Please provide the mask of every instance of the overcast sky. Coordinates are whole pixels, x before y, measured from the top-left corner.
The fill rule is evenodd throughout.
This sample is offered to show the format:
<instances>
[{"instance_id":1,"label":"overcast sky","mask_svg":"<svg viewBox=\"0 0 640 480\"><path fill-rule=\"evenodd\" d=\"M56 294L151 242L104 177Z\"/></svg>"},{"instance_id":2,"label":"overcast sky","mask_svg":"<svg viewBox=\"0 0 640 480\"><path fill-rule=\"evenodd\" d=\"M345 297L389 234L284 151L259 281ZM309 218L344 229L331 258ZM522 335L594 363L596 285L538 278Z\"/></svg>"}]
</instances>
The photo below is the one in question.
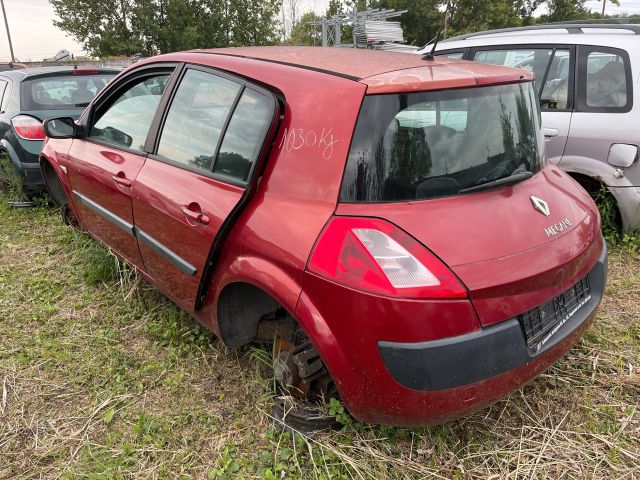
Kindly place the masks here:
<instances>
[{"instance_id":1,"label":"overcast sky","mask_svg":"<svg viewBox=\"0 0 640 480\"><path fill-rule=\"evenodd\" d=\"M52 57L58 50L65 49L75 54L82 54L82 47L63 32L53 26L54 12L48 0L4 0L14 51L16 58L23 61L32 60L40 60L45 57ZM620 0L620 7L607 3L607 13L640 13L640 0ZM298 15L308 10L313 10L320 13L326 10L328 0L298 0ZM0 60L5 61L10 60L10 53L4 25L0 22ZM601 1L588 1L587 6L593 10L599 11L602 5ZM284 0L285 7L289 5L289 0Z\"/></svg>"}]
</instances>

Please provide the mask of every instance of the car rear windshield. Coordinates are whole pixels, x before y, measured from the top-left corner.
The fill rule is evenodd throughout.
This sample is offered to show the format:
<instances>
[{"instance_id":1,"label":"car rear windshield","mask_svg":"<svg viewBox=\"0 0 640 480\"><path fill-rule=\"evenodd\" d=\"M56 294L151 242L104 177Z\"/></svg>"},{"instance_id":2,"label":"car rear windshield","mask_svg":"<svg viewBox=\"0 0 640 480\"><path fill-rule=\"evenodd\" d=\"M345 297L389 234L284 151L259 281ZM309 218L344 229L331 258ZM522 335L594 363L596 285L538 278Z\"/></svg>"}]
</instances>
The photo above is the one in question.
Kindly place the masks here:
<instances>
[{"instance_id":1,"label":"car rear windshield","mask_svg":"<svg viewBox=\"0 0 640 480\"><path fill-rule=\"evenodd\" d=\"M36 110L69 109L79 108L87 106L96 95L115 75L110 73L101 73L86 75L76 75L72 74L56 76L50 76L24 80L21 85L21 110Z\"/></svg>"},{"instance_id":2,"label":"car rear windshield","mask_svg":"<svg viewBox=\"0 0 640 480\"><path fill-rule=\"evenodd\" d=\"M544 165L544 139L541 133L539 111L533 84L527 82L514 84L432 92L367 96L363 103L352 142L343 181L341 200L347 202L387 202L434 198L459 194L470 188L523 172L537 173Z\"/></svg>"}]
</instances>

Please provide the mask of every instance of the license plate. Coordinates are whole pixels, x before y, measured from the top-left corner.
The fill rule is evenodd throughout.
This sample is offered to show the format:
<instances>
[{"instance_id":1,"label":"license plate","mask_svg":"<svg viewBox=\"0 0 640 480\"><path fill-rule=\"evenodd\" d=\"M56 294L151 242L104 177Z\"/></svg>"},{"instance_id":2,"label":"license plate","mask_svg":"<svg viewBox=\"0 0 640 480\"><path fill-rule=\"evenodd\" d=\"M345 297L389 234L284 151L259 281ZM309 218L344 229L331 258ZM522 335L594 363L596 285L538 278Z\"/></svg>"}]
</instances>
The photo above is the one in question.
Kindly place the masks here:
<instances>
[{"instance_id":1,"label":"license plate","mask_svg":"<svg viewBox=\"0 0 640 480\"><path fill-rule=\"evenodd\" d=\"M528 348L534 353L539 352L544 346L563 325L581 308L591 299L591 292L588 277L585 277L567 290L548 302L520 315L520 321L524 331Z\"/></svg>"}]
</instances>

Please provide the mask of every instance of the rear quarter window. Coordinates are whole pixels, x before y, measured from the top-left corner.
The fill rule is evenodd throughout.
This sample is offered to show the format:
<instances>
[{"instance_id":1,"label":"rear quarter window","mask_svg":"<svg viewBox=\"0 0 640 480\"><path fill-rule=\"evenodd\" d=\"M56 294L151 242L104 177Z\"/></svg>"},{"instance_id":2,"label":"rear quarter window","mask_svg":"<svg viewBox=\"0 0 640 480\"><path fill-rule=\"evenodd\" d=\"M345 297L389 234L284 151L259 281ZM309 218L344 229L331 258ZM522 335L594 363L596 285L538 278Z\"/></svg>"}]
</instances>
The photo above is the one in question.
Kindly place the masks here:
<instances>
[{"instance_id":1,"label":"rear quarter window","mask_svg":"<svg viewBox=\"0 0 640 480\"><path fill-rule=\"evenodd\" d=\"M272 111L271 102L263 95L249 89L245 89L226 130L214 168L214 172L243 181L247 180L252 167L260 151L264 137L271 123Z\"/></svg>"}]
</instances>

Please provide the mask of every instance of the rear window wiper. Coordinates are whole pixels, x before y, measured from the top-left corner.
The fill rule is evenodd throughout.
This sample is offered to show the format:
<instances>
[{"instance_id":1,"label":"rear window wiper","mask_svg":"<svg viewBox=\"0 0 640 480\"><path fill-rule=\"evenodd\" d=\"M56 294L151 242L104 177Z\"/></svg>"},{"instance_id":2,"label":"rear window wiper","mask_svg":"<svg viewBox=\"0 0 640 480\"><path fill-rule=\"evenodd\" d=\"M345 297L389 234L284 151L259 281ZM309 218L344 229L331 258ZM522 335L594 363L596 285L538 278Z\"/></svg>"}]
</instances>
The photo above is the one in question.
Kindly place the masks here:
<instances>
[{"instance_id":1,"label":"rear window wiper","mask_svg":"<svg viewBox=\"0 0 640 480\"><path fill-rule=\"evenodd\" d=\"M486 182L481 184L466 188L460 190L460 193L466 193L490 188L503 185L507 185L517 183L521 181L525 180L533 176L532 172L526 170L518 169L509 176Z\"/></svg>"}]
</instances>

